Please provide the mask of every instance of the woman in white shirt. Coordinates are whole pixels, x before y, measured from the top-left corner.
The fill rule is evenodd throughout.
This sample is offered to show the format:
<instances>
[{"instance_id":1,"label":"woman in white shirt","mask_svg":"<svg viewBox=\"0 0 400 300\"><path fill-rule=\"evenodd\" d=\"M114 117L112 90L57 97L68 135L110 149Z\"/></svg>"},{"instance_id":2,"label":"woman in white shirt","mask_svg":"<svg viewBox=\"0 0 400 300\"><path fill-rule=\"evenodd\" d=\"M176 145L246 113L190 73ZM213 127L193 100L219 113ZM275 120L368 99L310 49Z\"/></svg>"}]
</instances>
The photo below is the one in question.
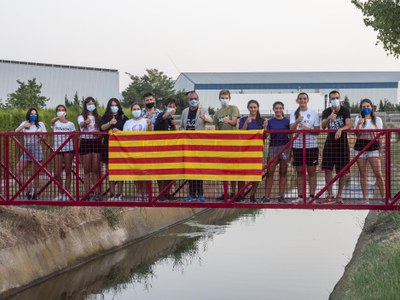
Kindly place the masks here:
<instances>
[{"instance_id":1,"label":"woman in white shirt","mask_svg":"<svg viewBox=\"0 0 400 300\"><path fill-rule=\"evenodd\" d=\"M66 190L70 191L71 182L72 174L72 165L74 154L74 138L72 137L60 150L54 157L54 165L55 169L54 174L55 179L62 185L64 186ZM70 135L68 133L76 132L75 126L73 123L67 120L67 108L63 105L58 105L55 110L57 115L51 121L51 126L53 129L54 133L66 133L64 134L54 134L54 143L53 150L57 151ZM68 200L68 197L64 193L60 193L55 200ZM65 169L65 185L63 185L63 181L61 176L63 169L63 165Z\"/></svg>"},{"instance_id":2,"label":"woman in white shirt","mask_svg":"<svg viewBox=\"0 0 400 300\"><path fill-rule=\"evenodd\" d=\"M46 132L46 128L43 122L39 122L39 116L38 111L34 108L30 108L26 114L26 120L21 123L16 129L15 132L31 133ZM42 141L42 135L34 135L32 134L24 136L24 146L26 149L36 161L40 162L43 160L42 147L40 142ZM20 159L16 166L16 175L20 180L21 185L26 181L25 176L25 172L27 168L32 165L34 174L39 168L35 162L34 164L32 159L27 153L23 152L23 154ZM25 194L29 200L36 200L37 198L36 190L38 189L39 185L39 176L38 174L34 180L33 187Z\"/></svg>"},{"instance_id":3,"label":"woman in white shirt","mask_svg":"<svg viewBox=\"0 0 400 300\"><path fill-rule=\"evenodd\" d=\"M84 134L80 136L80 140L79 153L82 161L85 178L84 183L86 192L97 183L99 179L100 160L100 156L102 149L101 134L95 134L100 132L101 117L97 111L97 104L93 97L87 97L84 101L82 109L82 113L78 118L78 122L81 132L90 133L93 134ZM88 200L102 201L102 197L100 193L99 185L94 189L95 193L89 196Z\"/></svg>"},{"instance_id":4,"label":"woman in white shirt","mask_svg":"<svg viewBox=\"0 0 400 300\"><path fill-rule=\"evenodd\" d=\"M306 131L311 130L320 130L320 124L319 115L314 111L308 108L309 97L307 93L302 92L298 94L296 101L299 105L298 109L290 115L290 130L297 130ZM310 199L314 197L317 183L316 174L316 168L318 164L319 152L317 136L318 133L307 133L304 135L305 141L306 162L309 184ZM293 155L293 165L296 169L297 177L297 183L298 197L291 202L295 204L302 203L306 197L303 193L303 176L307 176L303 172L303 134L301 134L293 143L292 151Z\"/></svg>"},{"instance_id":5,"label":"woman in white shirt","mask_svg":"<svg viewBox=\"0 0 400 300\"><path fill-rule=\"evenodd\" d=\"M145 118L141 117L141 106L137 103L132 103L131 108L132 118L126 121L123 127L123 131L152 131L152 125L150 119ZM148 200L146 181L136 181L135 184L136 184L138 199L142 201Z\"/></svg>"},{"instance_id":6,"label":"woman in white shirt","mask_svg":"<svg viewBox=\"0 0 400 300\"><path fill-rule=\"evenodd\" d=\"M380 191L382 199L385 195L385 186L381 168L382 148L382 139L380 138L374 142L371 146L366 149L357 160L357 164L360 172L360 182L364 200L364 203L368 203L368 181L367 162L369 162L375 176L377 185ZM360 115L356 116L354 124L356 130L360 130L383 129L383 123L381 117L375 116L372 101L368 99L363 99L360 104ZM370 141L374 139L377 133L375 132L356 132L357 139L354 148L354 156L358 155L367 145Z\"/></svg>"}]
</instances>

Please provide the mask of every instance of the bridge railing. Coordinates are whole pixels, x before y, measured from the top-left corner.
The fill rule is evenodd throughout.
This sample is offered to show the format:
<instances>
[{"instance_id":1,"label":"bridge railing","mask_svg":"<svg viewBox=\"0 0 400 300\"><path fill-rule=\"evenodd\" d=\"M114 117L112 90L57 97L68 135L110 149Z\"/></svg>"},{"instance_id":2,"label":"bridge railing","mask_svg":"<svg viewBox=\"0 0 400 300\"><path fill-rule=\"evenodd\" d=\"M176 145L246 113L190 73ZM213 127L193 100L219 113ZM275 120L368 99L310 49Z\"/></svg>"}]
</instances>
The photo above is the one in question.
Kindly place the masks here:
<instances>
[{"instance_id":1,"label":"bridge railing","mask_svg":"<svg viewBox=\"0 0 400 300\"><path fill-rule=\"evenodd\" d=\"M296 131L266 131L267 135L280 134L290 134L290 141L268 156L271 147L269 138L265 139L264 154L264 162L261 182L240 182L240 169L238 173L238 182L202 180L151 180L139 182L123 181L121 193L117 182L114 196L110 196L110 183L108 177L107 152L107 133L93 133L96 141L86 145L86 150L90 154L79 154L85 134L77 132L73 133L0 133L0 205L28 205L143 206L195 207L298 208L372 209L395 210L399 209L400 189L400 129L386 129L384 130L348 130L349 159L342 170L333 173L331 178L326 180L326 171L321 168L326 139L330 131L324 130ZM292 147L302 139L301 148L309 147L306 142L311 133L316 139L318 163L315 167L315 176L305 162L309 159L307 150L301 153L301 164L297 167L292 165L293 157ZM333 195L337 194L338 185L340 178L346 178L342 196L343 203L338 203L328 197L329 186L333 188ZM372 140L357 152L353 150L359 133L369 133ZM376 142L380 144L380 157L366 160L361 157L367 153L367 148ZM315 193L310 198L310 172L316 179ZM266 184L269 180L272 190L266 198ZM69 165L71 169L70 184L67 184L66 177ZM363 195L362 182L367 183L367 196ZM379 169L382 175L384 187L379 184ZM228 169L234 167L234 162L224 163ZM286 178L283 189L279 190L282 178ZM92 173L87 171L88 164L94 166ZM304 195L301 201L292 204L300 195ZM191 196L192 190L202 191L202 195L196 193ZM359 176L363 163L366 171ZM298 180L299 168L304 175ZM277 163L274 175L270 174ZM376 160L380 162L380 166L375 165ZM330 157L335 157L336 153L331 153ZM92 151L98 154L91 155Z\"/></svg>"}]
</instances>

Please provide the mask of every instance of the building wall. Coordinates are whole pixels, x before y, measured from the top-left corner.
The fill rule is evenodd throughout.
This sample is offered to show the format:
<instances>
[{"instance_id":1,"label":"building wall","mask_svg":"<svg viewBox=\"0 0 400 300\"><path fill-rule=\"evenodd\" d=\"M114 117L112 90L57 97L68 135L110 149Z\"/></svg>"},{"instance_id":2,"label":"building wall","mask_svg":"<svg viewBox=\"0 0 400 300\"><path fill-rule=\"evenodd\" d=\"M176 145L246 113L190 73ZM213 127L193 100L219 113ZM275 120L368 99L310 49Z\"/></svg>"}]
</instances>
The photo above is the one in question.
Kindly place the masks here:
<instances>
[{"instance_id":1,"label":"building wall","mask_svg":"<svg viewBox=\"0 0 400 300\"><path fill-rule=\"evenodd\" d=\"M66 94L69 100L73 100L76 91L78 94L79 98L91 96L98 100L101 104L106 104L109 99L113 97L120 98L119 87L119 74L117 70L62 66L53 65L24 63L0 61L0 98L4 103L7 99L9 94L15 91L18 87L17 80L26 82L36 77L36 83L42 83L42 95L50 99L47 103L47 107L54 107L58 104L63 103Z\"/></svg>"},{"instance_id":2,"label":"building wall","mask_svg":"<svg viewBox=\"0 0 400 300\"><path fill-rule=\"evenodd\" d=\"M213 83L203 84L195 83L182 73L178 78L175 86L181 89L190 90L195 89L199 95L201 102L204 107L209 107L219 108L219 103L218 96L220 89L229 88L232 94L273 94L280 98L279 94L284 94L288 97L293 94L293 98L295 99L300 90L312 94L312 93L324 95L328 95L331 90L336 89L340 91L343 99L347 96L351 103L357 103L364 98L370 98L375 104L379 104L379 101L386 99L393 103L400 103L400 91L399 82L364 82L354 79L360 82L342 83L322 83L303 84L296 88L294 84L289 83L259 84L242 84L238 82L230 84L223 84ZM270 86L274 88L251 88L255 86ZM269 100L272 98L268 96Z\"/></svg>"}]
</instances>

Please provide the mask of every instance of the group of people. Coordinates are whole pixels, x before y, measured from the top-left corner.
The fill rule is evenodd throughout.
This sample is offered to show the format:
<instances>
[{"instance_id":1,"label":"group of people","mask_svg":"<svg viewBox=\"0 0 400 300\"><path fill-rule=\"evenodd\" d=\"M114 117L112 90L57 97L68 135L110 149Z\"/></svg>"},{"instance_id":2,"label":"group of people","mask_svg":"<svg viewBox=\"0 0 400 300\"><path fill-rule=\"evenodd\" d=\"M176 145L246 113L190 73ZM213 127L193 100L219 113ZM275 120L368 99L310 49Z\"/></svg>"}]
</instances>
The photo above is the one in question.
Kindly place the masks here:
<instances>
[{"instance_id":1,"label":"group of people","mask_svg":"<svg viewBox=\"0 0 400 300\"><path fill-rule=\"evenodd\" d=\"M166 98L164 111L157 108L154 93L143 94L143 104L134 102L130 107L131 119L124 115L120 101L115 98L109 99L104 116L99 116L97 104L94 98L88 97L84 100L81 114L77 120L81 133L79 147L79 153L84 172L84 182L86 191L95 186L89 200L101 200L100 186L98 185L101 162L108 163L108 136L98 132L169 130L204 130L207 123L214 124L216 130L264 130L264 139L269 141L265 189L261 202L270 202L275 171L279 164L278 202L286 202L285 196L288 165L291 159L297 175L297 197L291 202L302 203L305 199L303 184L304 180L304 163L308 174L309 197L314 199L317 182L316 172L319 162L319 150L317 137L320 128L329 129L322 154L322 167L327 185L331 182L333 177L333 170L340 174L337 194L333 194L332 184L327 188L327 197L320 202L327 203L343 203L342 194L346 179L350 154L347 130L355 128L357 138L354 148L360 173L360 180L364 201L368 201L368 184L367 163L371 165L381 196L385 195L385 187L381 168L382 142L379 138L373 143L376 133L368 131L363 133L363 129L383 129L382 120L374 114L374 107L369 99L362 100L360 104L361 112L352 123L349 110L341 104L340 92L334 90L329 93L330 107L323 111L321 123L318 114L308 107L309 97L305 92L298 94L296 101L299 108L287 118L284 114L284 104L278 101L273 104L274 116L268 120L261 117L258 100L250 100L247 105L250 114L241 117L237 107L230 104L231 94L229 90L221 90L219 94L220 107L212 118L200 104L199 95L194 91L187 92L187 101L189 106L182 111L179 129L174 116L177 108L176 99ZM51 126L54 132L54 149L58 149L54 159L54 177L67 191L71 189L72 166L76 145L74 140L64 133L76 132L75 124L67 120L67 108L63 105L58 105L55 110L56 115L51 121ZM24 136L24 145L26 149L16 166L16 177L23 180L25 167L35 158L38 162L43 160L40 134ZM46 132L46 126L40 121L37 109L31 107L26 114L26 118L15 131L20 132ZM206 201L202 180L188 180L188 195L182 199L186 202L197 200L201 202ZM110 181L108 200L123 201L123 181ZM239 202L242 197L244 182L231 180L229 198L236 197ZM175 198L169 191L170 181L158 180L158 188L164 193L159 200L174 200ZM146 181L135 181L138 196L140 200L148 200ZM37 199L37 192L39 184L37 175L32 188L25 194L30 199ZM253 182L250 193L250 202L256 202L258 182ZM68 200L67 196L61 191L56 200ZM37 164L33 164L34 172L40 169ZM61 175L65 169L65 185ZM216 199L224 200L224 195ZM360 153L367 146L366 150Z\"/></svg>"}]
</instances>

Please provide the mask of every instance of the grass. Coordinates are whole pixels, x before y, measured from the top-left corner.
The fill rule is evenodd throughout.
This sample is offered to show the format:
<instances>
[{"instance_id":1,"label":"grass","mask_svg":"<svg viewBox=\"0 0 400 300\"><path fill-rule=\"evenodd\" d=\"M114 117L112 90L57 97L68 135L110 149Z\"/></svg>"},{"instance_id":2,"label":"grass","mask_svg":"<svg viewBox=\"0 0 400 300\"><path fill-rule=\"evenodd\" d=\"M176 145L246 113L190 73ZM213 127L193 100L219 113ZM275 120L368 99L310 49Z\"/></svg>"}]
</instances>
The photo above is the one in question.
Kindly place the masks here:
<instances>
[{"instance_id":1,"label":"grass","mask_svg":"<svg viewBox=\"0 0 400 300\"><path fill-rule=\"evenodd\" d=\"M362 235L359 241L354 255L346 271L345 275L338 284L332 294L330 299L361 299L365 300L372 299L399 299L400 291L400 212L382 212L377 215L376 219L366 225Z\"/></svg>"}]
</instances>

